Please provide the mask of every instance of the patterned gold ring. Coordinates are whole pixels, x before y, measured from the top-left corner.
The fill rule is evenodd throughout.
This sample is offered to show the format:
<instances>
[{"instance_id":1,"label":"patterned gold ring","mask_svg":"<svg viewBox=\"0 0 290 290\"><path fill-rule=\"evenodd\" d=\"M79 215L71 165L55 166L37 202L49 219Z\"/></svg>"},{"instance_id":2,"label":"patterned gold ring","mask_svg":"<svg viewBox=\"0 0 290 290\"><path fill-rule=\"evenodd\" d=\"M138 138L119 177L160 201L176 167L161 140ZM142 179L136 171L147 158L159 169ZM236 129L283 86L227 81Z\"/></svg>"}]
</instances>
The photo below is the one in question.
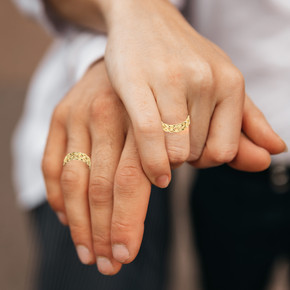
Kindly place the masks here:
<instances>
[{"instance_id":1,"label":"patterned gold ring","mask_svg":"<svg viewBox=\"0 0 290 290\"><path fill-rule=\"evenodd\" d=\"M63 162L63 166L64 166L68 163L73 160L79 160L87 164L90 169L91 169L91 160L89 156L87 154L79 152L73 152L66 155Z\"/></svg>"},{"instance_id":2,"label":"patterned gold ring","mask_svg":"<svg viewBox=\"0 0 290 290\"><path fill-rule=\"evenodd\" d=\"M163 131L167 132L168 133L177 133L182 131L189 127L190 123L190 116L188 115L185 121L181 123L175 124L170 125L163 122L160 123L162 123L162 127Z\"/></svg>"}]
</instances>

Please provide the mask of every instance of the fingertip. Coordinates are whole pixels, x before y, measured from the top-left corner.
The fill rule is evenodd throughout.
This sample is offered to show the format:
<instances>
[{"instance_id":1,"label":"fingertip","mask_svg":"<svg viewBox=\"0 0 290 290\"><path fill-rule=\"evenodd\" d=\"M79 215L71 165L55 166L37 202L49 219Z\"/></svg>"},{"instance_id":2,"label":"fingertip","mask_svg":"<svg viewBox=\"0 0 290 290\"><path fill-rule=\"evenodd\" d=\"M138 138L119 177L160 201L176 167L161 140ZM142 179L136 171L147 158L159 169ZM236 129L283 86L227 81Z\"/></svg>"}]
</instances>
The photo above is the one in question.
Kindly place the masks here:
<instances>
[{"instance_id":1,"label":"fingertip","mask_svg":"<svg viewBox=\"0 0 290 290\"><path fill-rule=\"evenodd\" d=\"M273 129L263 114L254 104L248 97L246 100L244 115L243 120L243 131L247 137L251 139L255 144L267 150L271 154L278 154L287 151L287 145L282 139Z\"/></svg>"},{"instance_id":2,"label":"fingertip","mask_svg":"<svg viewBox=\"0 0 290 290\"><path fill-rule=\"evenodd\" d=\"M67 217L65 213L58 211L60 212L56 212L56 214L59 220L62 224L66 226L68 225L68 221Z\"/></svg>"},{"instance_id":3,"label":"fingertip","mask_svg":"<svg viewBox=\"0 0 290 290\"><path fill-rule=\"evenodd\" d=\"M87 265L91 264L95 261L93 261L93 256L91 252L90 252L88 248L82 245L77 245L76 248L77 253L79 258L82 263L82 264Z\"/></svg>"},{"instance_id":4,"label":"fingertip","mask_svg":"<svg viewBox=\"0 0 290 290\"><path fill-rule=\"evenodd\" d=\"M108 258L104 257L97 257L96 262L97 260L97 265L99 272L103 274L104 275L112 275L113 271L114 271L113 266L111 262Z\"/></svg>"},{"instance_id":5,"label":"fingertip","mask_svg":"<svg viewBox=\"0 0 290 290\"><path fill-rule=\"evenodd\" d=\"M277 143L275 147L270 150L270 153L275 155L278 154L283 153L287 153L288 151L288 147L284 140L277 134L275 135L277 135L277 139L279 138L279 142L278 139L277 142L275 143Z\"/></svg>"},{"instance_id":6,"label":"fingertip","mask_svg":"<svg viewBox=\"0 0 290 290\"><path fill-rule=\"evenodd\" d=\"M167 188L171 180L171 171L170 164L168 160L163 160L158 162L155 160L145 160L145 162L144 163L142 159L141 162L141 166L143 169L145 175L150 182L152 184L160 188Z\"/></svg>"},{"instance_id":7,"label":"fingertip","mask_svg":"<svg viewBox=\"0 0 290 290\"><path fill-rule=\"evenodd\" d=\"M116 274L121 270L122 266L119 262L111 260L109 258L101 256L97 256L99 257L96 257L96 264L99 272L104 275L108 276L112 276Z\"/></svg>"},{"instance_id":8,"label":"fingertip","mask_svg":"<svg viewBox=\"0 0 290 290\"><path fill-rule=\"evenodd\" d=\"M266 135L265 133L265 140L264 142L265 146L263 146L263 143L259 144L258 145L266 149L270 154L274 154L274 155L289 151L288 150L288 148L285 142L284 141L269 125L269 133Z\"/></svg>"},{"instance_id":9,"label":"fingertip","mask_svg":"<svg viewBox=\"0 0 290 290\"><path fill-rule=\"evenodd\" d=\"M251 172L260 172L265 170L269 168L271 164L271 156L268 151L263 148L259 147L261 148L257 149L256 150L256 164L249 169L248 171ZM259 153L258 151L259 150Z\"/></svg>"},{"instance_id":10,"label":"fingertip","mask_svg":"<svg viewBox=\"0 0 290 290\"><path fill-rule=\"evenodd\" d=\"M168 187L168 186L170 182L170 177L167 175L161 175L163 176L159 176L156 180L155 184L157 187L164 188Z\"/></svg>"},{"instance_id":11,"label":"fingertip","mask_svg":"<svg viewBox=\"0 0 290 290\"><path fill-rule=\"evenodd\" d=\"M112 246L112 251L114 259L121 263L126 263L130 258L130 254L128 249L125 245L121 244L116 244Z\"/></svg>"},{"instance_id":12,"label":"fingertip","mask_svg":"<svg viewBox=\"0 0 290 290\"><path fill-rule=\"evenodd\" d=\"M122 225L114 223L112 227L112 233L111 237L112 245L112 253L115 260L123 264L128 264L134 261L138 254L141 246L144 230L144 224L137 224L129 226ZM138 218L136 213L135 216Z\"/></svg>"}]
</instances>

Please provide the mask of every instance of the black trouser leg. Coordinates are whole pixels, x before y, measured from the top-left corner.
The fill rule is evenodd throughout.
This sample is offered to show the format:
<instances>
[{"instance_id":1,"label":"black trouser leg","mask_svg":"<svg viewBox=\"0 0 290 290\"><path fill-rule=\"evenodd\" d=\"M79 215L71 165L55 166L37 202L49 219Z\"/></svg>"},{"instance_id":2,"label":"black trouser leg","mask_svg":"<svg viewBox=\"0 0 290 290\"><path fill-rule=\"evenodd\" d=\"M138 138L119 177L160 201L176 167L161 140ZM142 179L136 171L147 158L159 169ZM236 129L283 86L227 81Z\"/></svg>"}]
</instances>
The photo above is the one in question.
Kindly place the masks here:
<instances>
[{"instance_id":1,"label":"black trouser leg","mask_svg":"<svg viewBox=\"0 0 290 290\"><path fill-rule=\"evenodd\" d=\"M164 190L153 188L146 220L144 237L140 251L135 261L128 265L123 266L121 272L115 276L111 277L107 277L100 274L97 270L96 266L85 266L80 263L77 257L74 246L70 237L69 229L61 225L47 203L46 203L34 210L31 214L35 225L37 234L41 247L41 253L39 269L38 268L37 290L137 290L158 290L165 289L165 276L168 239L168 192Z\"/></svg>"},{"instance_id":2,"label":"black trouser leg","mask_svg":"<svg viewBox=\"0 0 290 290\"><path fill-rule=\"evenodd\" d=\"M204 170L200 170L196 185L193 190L191 202L196 241L201 261L204 290L256 290L265 289L274 261L281 256L290 257L290 193L289 189L282 194L275 191L270 182L270 170L260 173L248 173L236 171L226 166L222 167Z\"/></svg>"}]
</instances>

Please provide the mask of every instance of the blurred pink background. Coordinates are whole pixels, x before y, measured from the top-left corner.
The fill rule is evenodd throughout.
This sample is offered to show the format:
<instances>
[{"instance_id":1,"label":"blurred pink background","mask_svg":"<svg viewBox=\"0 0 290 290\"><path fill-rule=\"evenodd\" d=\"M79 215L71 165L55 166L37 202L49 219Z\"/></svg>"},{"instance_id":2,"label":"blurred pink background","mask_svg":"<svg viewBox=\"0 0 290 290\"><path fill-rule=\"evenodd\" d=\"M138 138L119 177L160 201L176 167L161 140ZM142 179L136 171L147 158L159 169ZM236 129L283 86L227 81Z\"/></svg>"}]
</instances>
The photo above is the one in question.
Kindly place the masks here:
<instances>
[{"instance_id":1,"label":"blurred pink background","mask_svg":"<svg viewBox=\"0 0 290 290\"><path fill-rule=\"evenodd\" d=\"M0 289L11 290L24 290L29 289L27 282L27 274L32 264L33 248L31 245L31 237L27 221L27 217L21 212L17 206L11 180L11 165L10 142L11 135L21 111L27 85L33 71L46 48L49 43L50 39L41 28L31 20L26 18L17 11L11 1L7 0L1 0L0 9L0 34L1 36L0 55L0 127L1 137L0 142L1 158L0 169L1 183L0 208Z\"/></svg>"},{"instance_id":2,"label":"blurred pink background","mask_svg":"<svg viewBox=\"0 0 290 290\"><path fill-rule=\"evenodd\" d=\"M18 207L16 202L11 180L11 164L10 143L11 135L21 112L23 102L29 80L37 64L44 52L50 41L49 36L36 24L31 19L27 19L17 11L11 0L1 0L0 9L0 33L1 37L0 54L0 124L1 139L0 144L1 156L0 171L1 183L0 208L0 290L29 290L29 274L33 266L33 259L35 252L33 245L31 232L29 227L27 217ZM189 233L189 229L183 225L180 231L182 235L176 235L182 243L183 252L186 256L177 251L174 252L172 259L176 262L176 266L173 272L180 278L172 277L172 289L191 289L191 284L184 279L185 269L192 267L189 261L179 261L178 258L187 260L188 254L190 250L188 245L183 244L185 240L184 233ZM281 290L288 289L285 283L285 275L287 275L287 265L278 265L273 277L273 282L269 288L272 290ZM176 216L178 212L172 213ZM185 268L185 264L190 265Z\"/></svg>"}]
</instances>

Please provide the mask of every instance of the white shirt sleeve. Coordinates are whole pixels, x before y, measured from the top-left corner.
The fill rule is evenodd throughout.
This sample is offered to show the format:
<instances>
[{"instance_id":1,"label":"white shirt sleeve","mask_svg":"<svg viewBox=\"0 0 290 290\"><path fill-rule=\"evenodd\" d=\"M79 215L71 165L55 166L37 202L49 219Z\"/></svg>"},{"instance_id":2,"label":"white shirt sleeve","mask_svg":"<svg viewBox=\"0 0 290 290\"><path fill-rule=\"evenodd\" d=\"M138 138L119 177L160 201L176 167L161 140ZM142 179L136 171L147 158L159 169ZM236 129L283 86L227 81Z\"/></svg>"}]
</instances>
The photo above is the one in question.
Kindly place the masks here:
<instances>
[{"instance_id":1,"label":"white shirt sleeve","mask_svg":"<svg viewBox=\"0 0 290 290\"><path fill-rule=\"evenodd\" d=\"M47 13L43 4L42 0L13 0L23 12L36 19L56 36L55 41L36 71L30 85L27 97L24 111L14 134L13 143L14 161L13 172L16 190L18 194L18 200L21 206L27 209L31 209L42 203L45 199L45 187L43 177L41 171L41 161L49 128L52 113L55 107L71 88L84 74L91 64L103 57L105 52L107 41L106 36L69 26L59 34L55 23ZM36 140L32 145L30 140Z\"/></svg>"},{"instance_id":2,"label":"white shirt sleeve","mask_svg":"<svg viewBox=\"0 0 290 290\"><path fill-rule=\"evenodd\" d=\"M107 40L105 36L95 34L87 32L74 31L56 39L37 69L31 82L26 101L24 111L14 134L13 141L13 177L19 203L23 208L28 209L34 208L46 200L45 185L41 171L41 162L49 129L52 114L54 109L59 102L83 75L90 65L97 60L103 57L105 50Z\"/></svg>"},{"instance_id":3,"label":"white shirt sleeve","mask_svg":"<svg viewBox=\"0 0 290 290\"><path fill-rule=\"evenodd\" d=\"M92 33L92 32L76 30L66 34L67 52L67 64L68 72L71 72L69 77L73 83L76 83L84 74L91 64L100 59L104 57L107 43L107 37L104 35Z\"/></svg>"}]
</instances>

